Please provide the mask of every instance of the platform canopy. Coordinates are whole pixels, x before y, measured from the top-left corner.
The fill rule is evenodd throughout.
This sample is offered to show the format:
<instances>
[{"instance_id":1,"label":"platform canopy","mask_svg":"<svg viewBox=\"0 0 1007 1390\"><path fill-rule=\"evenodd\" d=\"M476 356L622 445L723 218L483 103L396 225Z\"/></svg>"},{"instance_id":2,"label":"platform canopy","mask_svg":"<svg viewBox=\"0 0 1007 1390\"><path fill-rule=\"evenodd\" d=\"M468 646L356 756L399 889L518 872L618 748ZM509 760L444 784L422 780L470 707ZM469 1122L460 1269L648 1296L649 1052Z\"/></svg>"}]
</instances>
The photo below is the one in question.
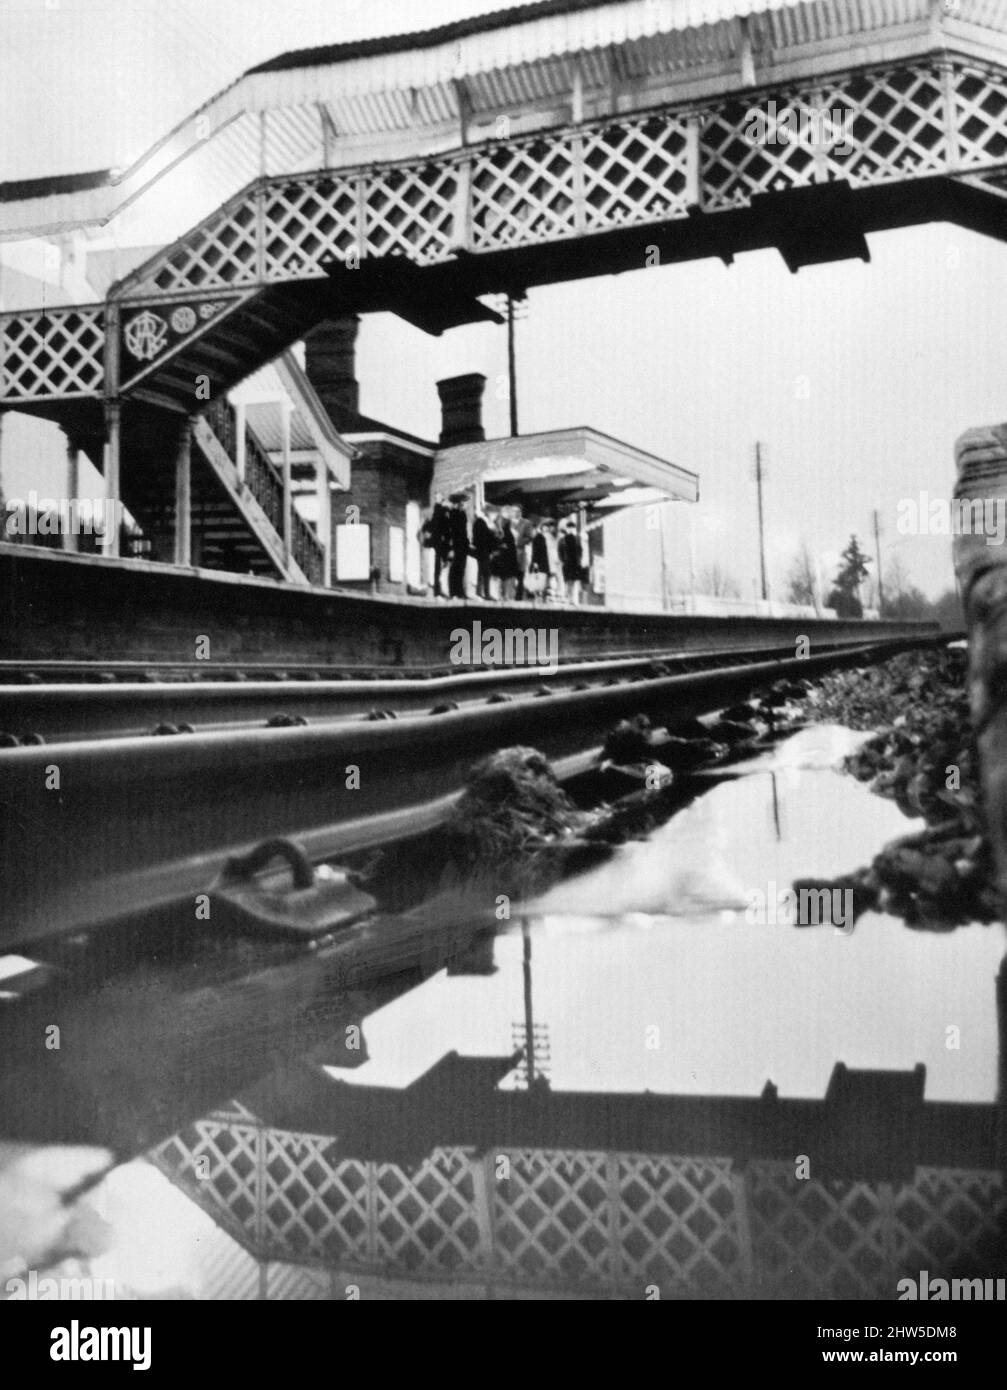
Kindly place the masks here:
<instances>
[{"instance_id":1,"label":"platform canopy","mask_svg":"<svg viewBox=\"0 0 1007 1390\"><path fill-rule=\"evenodd\" d=\"M581 504L610 511L616 508L672 500L697 502L699 481L695 473L591 428L579 427L460 445L436 451L432 490L447 495L460 489L474 489L490 504L519 504L526 513L569 509Z\"/></svg>"}]
</instances>

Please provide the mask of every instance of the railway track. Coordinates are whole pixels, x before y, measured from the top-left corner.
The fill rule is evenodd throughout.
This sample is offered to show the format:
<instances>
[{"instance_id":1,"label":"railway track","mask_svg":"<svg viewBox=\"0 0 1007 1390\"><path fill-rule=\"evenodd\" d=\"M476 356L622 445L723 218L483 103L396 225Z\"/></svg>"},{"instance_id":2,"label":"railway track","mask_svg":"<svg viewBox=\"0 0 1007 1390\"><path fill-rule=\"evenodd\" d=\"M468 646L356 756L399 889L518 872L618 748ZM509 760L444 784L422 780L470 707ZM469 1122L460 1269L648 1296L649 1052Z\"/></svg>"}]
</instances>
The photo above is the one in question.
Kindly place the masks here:
<instances>
[{"instance_id":1,"label":"railway track","mask_svg":"<svg viewBox=\"0 0 1007 1390\"><path fill-rule=\"evenodd\" d=\"M401 697L424 696L424 713L406 710L390 721L343 716L284 727L229 727L168 738L118 736L0 749L3 862L7 867L1 945L26 942L181 904L185 912L216 878L228 857L247 853L264 838L296 838L314 864L421 832L444 819L473 761L503 745L532 744L570 773L590 766L606 733L618 720L644 713L656 723L677 723L724 707L775 681L815 675L838 666L869 663L904 649L948 641L930 634L915 639L842 646L802 659L748 661L703 671L655 671L643 660L612 670L612 663L591 663L594 683L563 667L551 685L540 671L481 673L456 678L455 692L476 683L478 697L431 705L432 682L390 682ZM529 698L497 699L509 682Z\"/></svg>"},{"instance_id":2,"label":"railway track","mask_svg":"<svg viewBox=\"0 0 1007 1390\"><path fill-rule=\"evenodd\" d=\"M653 678L782 659L793 654L794 643L742 650L730 648L699 652L665 652L634 657L567 663L553 672L539 666L456 671L446 676L435 670L425 677L392 677L372 672L363 677L321 678L317 671L297 677L252 679L247 669L233 670L242 679L192 680L137 680L135 671L115 683L101 678L110 674L105 666L91 669L91 679L0 684L0 748L104 739L291 726L355 719L378 719L439 713L563 691L575 692ZM824 650L843 649L851 644L839 642Z\"/></svg>"},{"instance_id":3,"label":"railway track","mask_svg":"<svg viewBox=\"0 0 1007 1390\"><path fill-rule=\"evenodd\" d=\"M184 738L117 738L0 749L0 834L6 875L0 953L21 952L30 971L0 986L0 1040L6 1060L0 1090L7 1134L23 1141L100 1144L122 1157L140 1153L252 1083L318 1048L329 1065L356 1065L361 1055L338 1049L372 1012L443 967L457 968L498 928L491 895L468 883L401 911L365 910L338 930L310 942L235 932L224 920L198 920L193 902L215 882L226 860L277 834L296 839L313 865L422 835L448 816L473 759L505 744L532 743L548 754L561 783L597 769L603 735L618 719L640 713L671 723L725 707L768 683L882 659L895 651L948 639L929 638L835 649L801 661L763 660L702 670L654 672L647 660L594 664L595 684L578 677L547 697L534 694L489 706L482 687L472 704L432 719L427 711L388 721L337 719L317 726L198 732ZM72 1047L49 1053L38 1045L55 1019ZM345 770L352 759L362 775L357 791L346 788ZM284 877L267 868L256 886L270 888ZM43 775L55 766L60 787L46 790Z\"/></svg>"}]
</instances>

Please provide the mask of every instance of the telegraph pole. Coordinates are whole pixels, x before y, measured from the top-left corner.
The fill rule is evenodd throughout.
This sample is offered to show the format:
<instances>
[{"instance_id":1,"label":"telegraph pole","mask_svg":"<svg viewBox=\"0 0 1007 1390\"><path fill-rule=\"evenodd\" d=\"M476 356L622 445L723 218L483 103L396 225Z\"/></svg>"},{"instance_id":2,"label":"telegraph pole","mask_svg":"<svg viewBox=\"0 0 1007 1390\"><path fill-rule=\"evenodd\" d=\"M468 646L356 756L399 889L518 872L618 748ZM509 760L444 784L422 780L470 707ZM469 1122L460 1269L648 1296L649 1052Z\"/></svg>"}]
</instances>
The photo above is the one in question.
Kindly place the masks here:
<instances>
[{"instance_id":1,"label":"telegraph pole","mask_svg":"<svg viewBox=\"0 0 1007 1390\"><path fill-rule=\"evenodd\" d=\"M518 431L516 364L515 343L515 305L513 293L507 292L508 368L510 430L511 437L517 437Z\"/></svg>"},{"instance_id":2,"label":"telegraph pole","mask_svg":"<svg viewBox=\"0 0 1007 1390\"><path fill-rule=\"evenodd\" d=\"M873 512L873 522L876 554L877 574L878 602L879 616L884 617L884 600L879 533L879 519L877 507Z\"/></svg>"},{"instance_id":3,"label":"telegraph pole","mask_svg":"<svg viewBox=\"0 0 1007 1390\"><path fill-rule=\"evenodd\" d=\"M755 443L755 478L757 486L761 589L762 600L767 601L769 596L766 567L765 550L763 498L763 478L762 447L760 442Z\"/></svg>"},{"instance_id":4,"label":"telegraph pole","mask_svg":"<svg viewBox=\"0 0 1007 1390\"><path fill-rule=\"evenodd\" d=\"M507 335L507 369L510 437L518 437L518 416L515 324L527 316L528 308L527 291L520 288L509 288L494 296L492 308L498 322L506 321Z\"/></svg>"}]
</instances>

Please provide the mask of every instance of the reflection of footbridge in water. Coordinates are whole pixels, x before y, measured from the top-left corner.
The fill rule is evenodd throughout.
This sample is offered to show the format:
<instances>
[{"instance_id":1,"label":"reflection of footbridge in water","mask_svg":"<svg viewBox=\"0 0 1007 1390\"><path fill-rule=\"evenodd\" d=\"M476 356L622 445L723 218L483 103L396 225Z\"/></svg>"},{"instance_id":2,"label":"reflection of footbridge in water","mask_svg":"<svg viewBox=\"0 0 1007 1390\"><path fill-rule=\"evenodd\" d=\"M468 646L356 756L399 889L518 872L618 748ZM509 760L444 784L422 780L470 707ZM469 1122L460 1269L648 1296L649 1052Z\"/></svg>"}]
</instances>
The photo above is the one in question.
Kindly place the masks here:
<instances>
[{"instance_id":1,"label":"reflection of footbridge in water","mask_svg":"<svg viewBox=\"0 0 1007 1390\"><path fill-rule=\"evenodd\" d=\"M996 1275L1007 1232L998 1105L926 1102L924 1072L853 1071L837 1063L823 1100L781 1099L771 1082L759 1098L554 1091L519 1051L509 1057L464 1057L452 1052L404 1089L351 1084L304 1063L275 1074L238 1102L195 1122L154 1149L152 1160L232 1238L214 1265L215 1282L204 1294L217 1297L343 1298L350 1283L379 1296L383 1288L488 1297L520 1293L627 1297L895 1298L898 1279L926 1269L954 1276ZM531 935L523 921L524 1052L546 1033L533 1017ZM451 973L492 973L493 938L487 937ZM1007 972L1000 972L998 1005L1007 993ZM499 1088L512 1073L519 1089Z\"/></svg>"},{"instance_id":2,"label":"reflection of footbridge in water","mask_svg":"<svg viewBox=\"0 0 1007 1390\"><path fill-rule=\"evenodd\" d=\"M407 1287L414 1295L505 1296L521 1292L643 1299L658 1289L662 1297L893 1298L902 1275L995 1275L1007 1203L995 1156L995 1106L924 1103L921 1074L834 1072L825 1101L780 1101L770 1089L759 1099L496 1090L515 1059L461 1058L452 1054L404 1091L354 1086L306 1070L284 1076L260 1110L277 1118L266 1124L242 1105L230 1106L175 1135L152 1152L153 1161L232 1238L216 1255L208 1297L342 1298L354 1283L365 1297ZM808 1156L811 1178L797 1177L797 1155Z\"/></svg>"}]
</instances>

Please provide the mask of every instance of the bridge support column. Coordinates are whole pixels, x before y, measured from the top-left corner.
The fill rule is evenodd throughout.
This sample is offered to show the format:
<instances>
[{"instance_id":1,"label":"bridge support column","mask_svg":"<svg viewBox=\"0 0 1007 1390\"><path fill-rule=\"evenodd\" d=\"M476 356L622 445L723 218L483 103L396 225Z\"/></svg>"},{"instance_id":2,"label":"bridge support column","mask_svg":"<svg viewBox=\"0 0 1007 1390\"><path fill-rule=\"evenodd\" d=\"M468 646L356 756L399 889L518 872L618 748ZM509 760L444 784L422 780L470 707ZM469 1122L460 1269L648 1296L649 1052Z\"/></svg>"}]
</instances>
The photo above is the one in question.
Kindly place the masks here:
<instances>
[{"instance_id":1,"label":"bridge support column","mask_svg":"<svg viewBox=\"0 0 1007 1390\"><path fill-rule=\"evenodd\" d=\"M235 416L235 463L238 481L243 484L246 478L246 405L243 399L234 404Z\"/></svg>"},{"instance_id":2,"label":"bridge support column","mask_svg":"<svg viewBox=\"0 0 1007 1390\"><path fill-rule=\"evenodd\" d=\"M290 406L285 400L281 405L282 471L283 493L282 537L286 562L290 562L292 550L292 486L290 436Z\"/></svg>"},{"instance_id":3,"label":"bridge support column","mask_svg":"<svg viewBox=\"0 0 1007 1390\"><path fill-rule=\"evenodd\" d=\"M112 557L118 557L120 553L121 503L120 472L121 422L121 404L117 401L108 401L106 405L106 440L104 462L105 491L106 501L110 503L111 524L104 537L103 554Z\"/></svg>"},{"instance_id":4,"label":"bridge support column","mask_svg":"<svg viewBox=\"0 0 1007 1390\"><path fill-rule=\"evenodd\" d=\"M187 567L191 565L191 438L192 426L190 418L186 418L180 426L176 458L175 483L175 531L174 564Z\"/></svg>"},{"instance_id":5,"label":"bridge support column","mask_svg":"<svg viewBox=\"0 0 1007 1390\"><path fill-rule=\"evenodd\" d=\"M686 139L685 150L685 189L688 208L702 208L702 187L700 139L701 135L701 116L696 111L687 115L685 135Z\"/></svg>"},{"instance_id":6,"label":"bridge support column","mask_svg":"<svg viewBox=\"0 0 1007 1390\"><path fill-rule=\"evenodd\" d=\"M66 496L69 505L69 517L71 524L61 537L63 549L72 552L79 551L79 537L73 523L79 518L79 460L80 450L76 440L68 435L66 445L67 467Z\"/></svg>"},{"instance_id":7,"label":"bridge support column","mask_svg":"<svg viewBox=\"0 0 1007 1390\"><path fill-rule=\"evenodd\" d=\"M322 547L322 584L326 587L331 587L331 552L332 542L331 519L331 496L329 484L328 467L323 459L316 464L316 480L318 504L318 534Z\"/></svg>"}]
</instances>

